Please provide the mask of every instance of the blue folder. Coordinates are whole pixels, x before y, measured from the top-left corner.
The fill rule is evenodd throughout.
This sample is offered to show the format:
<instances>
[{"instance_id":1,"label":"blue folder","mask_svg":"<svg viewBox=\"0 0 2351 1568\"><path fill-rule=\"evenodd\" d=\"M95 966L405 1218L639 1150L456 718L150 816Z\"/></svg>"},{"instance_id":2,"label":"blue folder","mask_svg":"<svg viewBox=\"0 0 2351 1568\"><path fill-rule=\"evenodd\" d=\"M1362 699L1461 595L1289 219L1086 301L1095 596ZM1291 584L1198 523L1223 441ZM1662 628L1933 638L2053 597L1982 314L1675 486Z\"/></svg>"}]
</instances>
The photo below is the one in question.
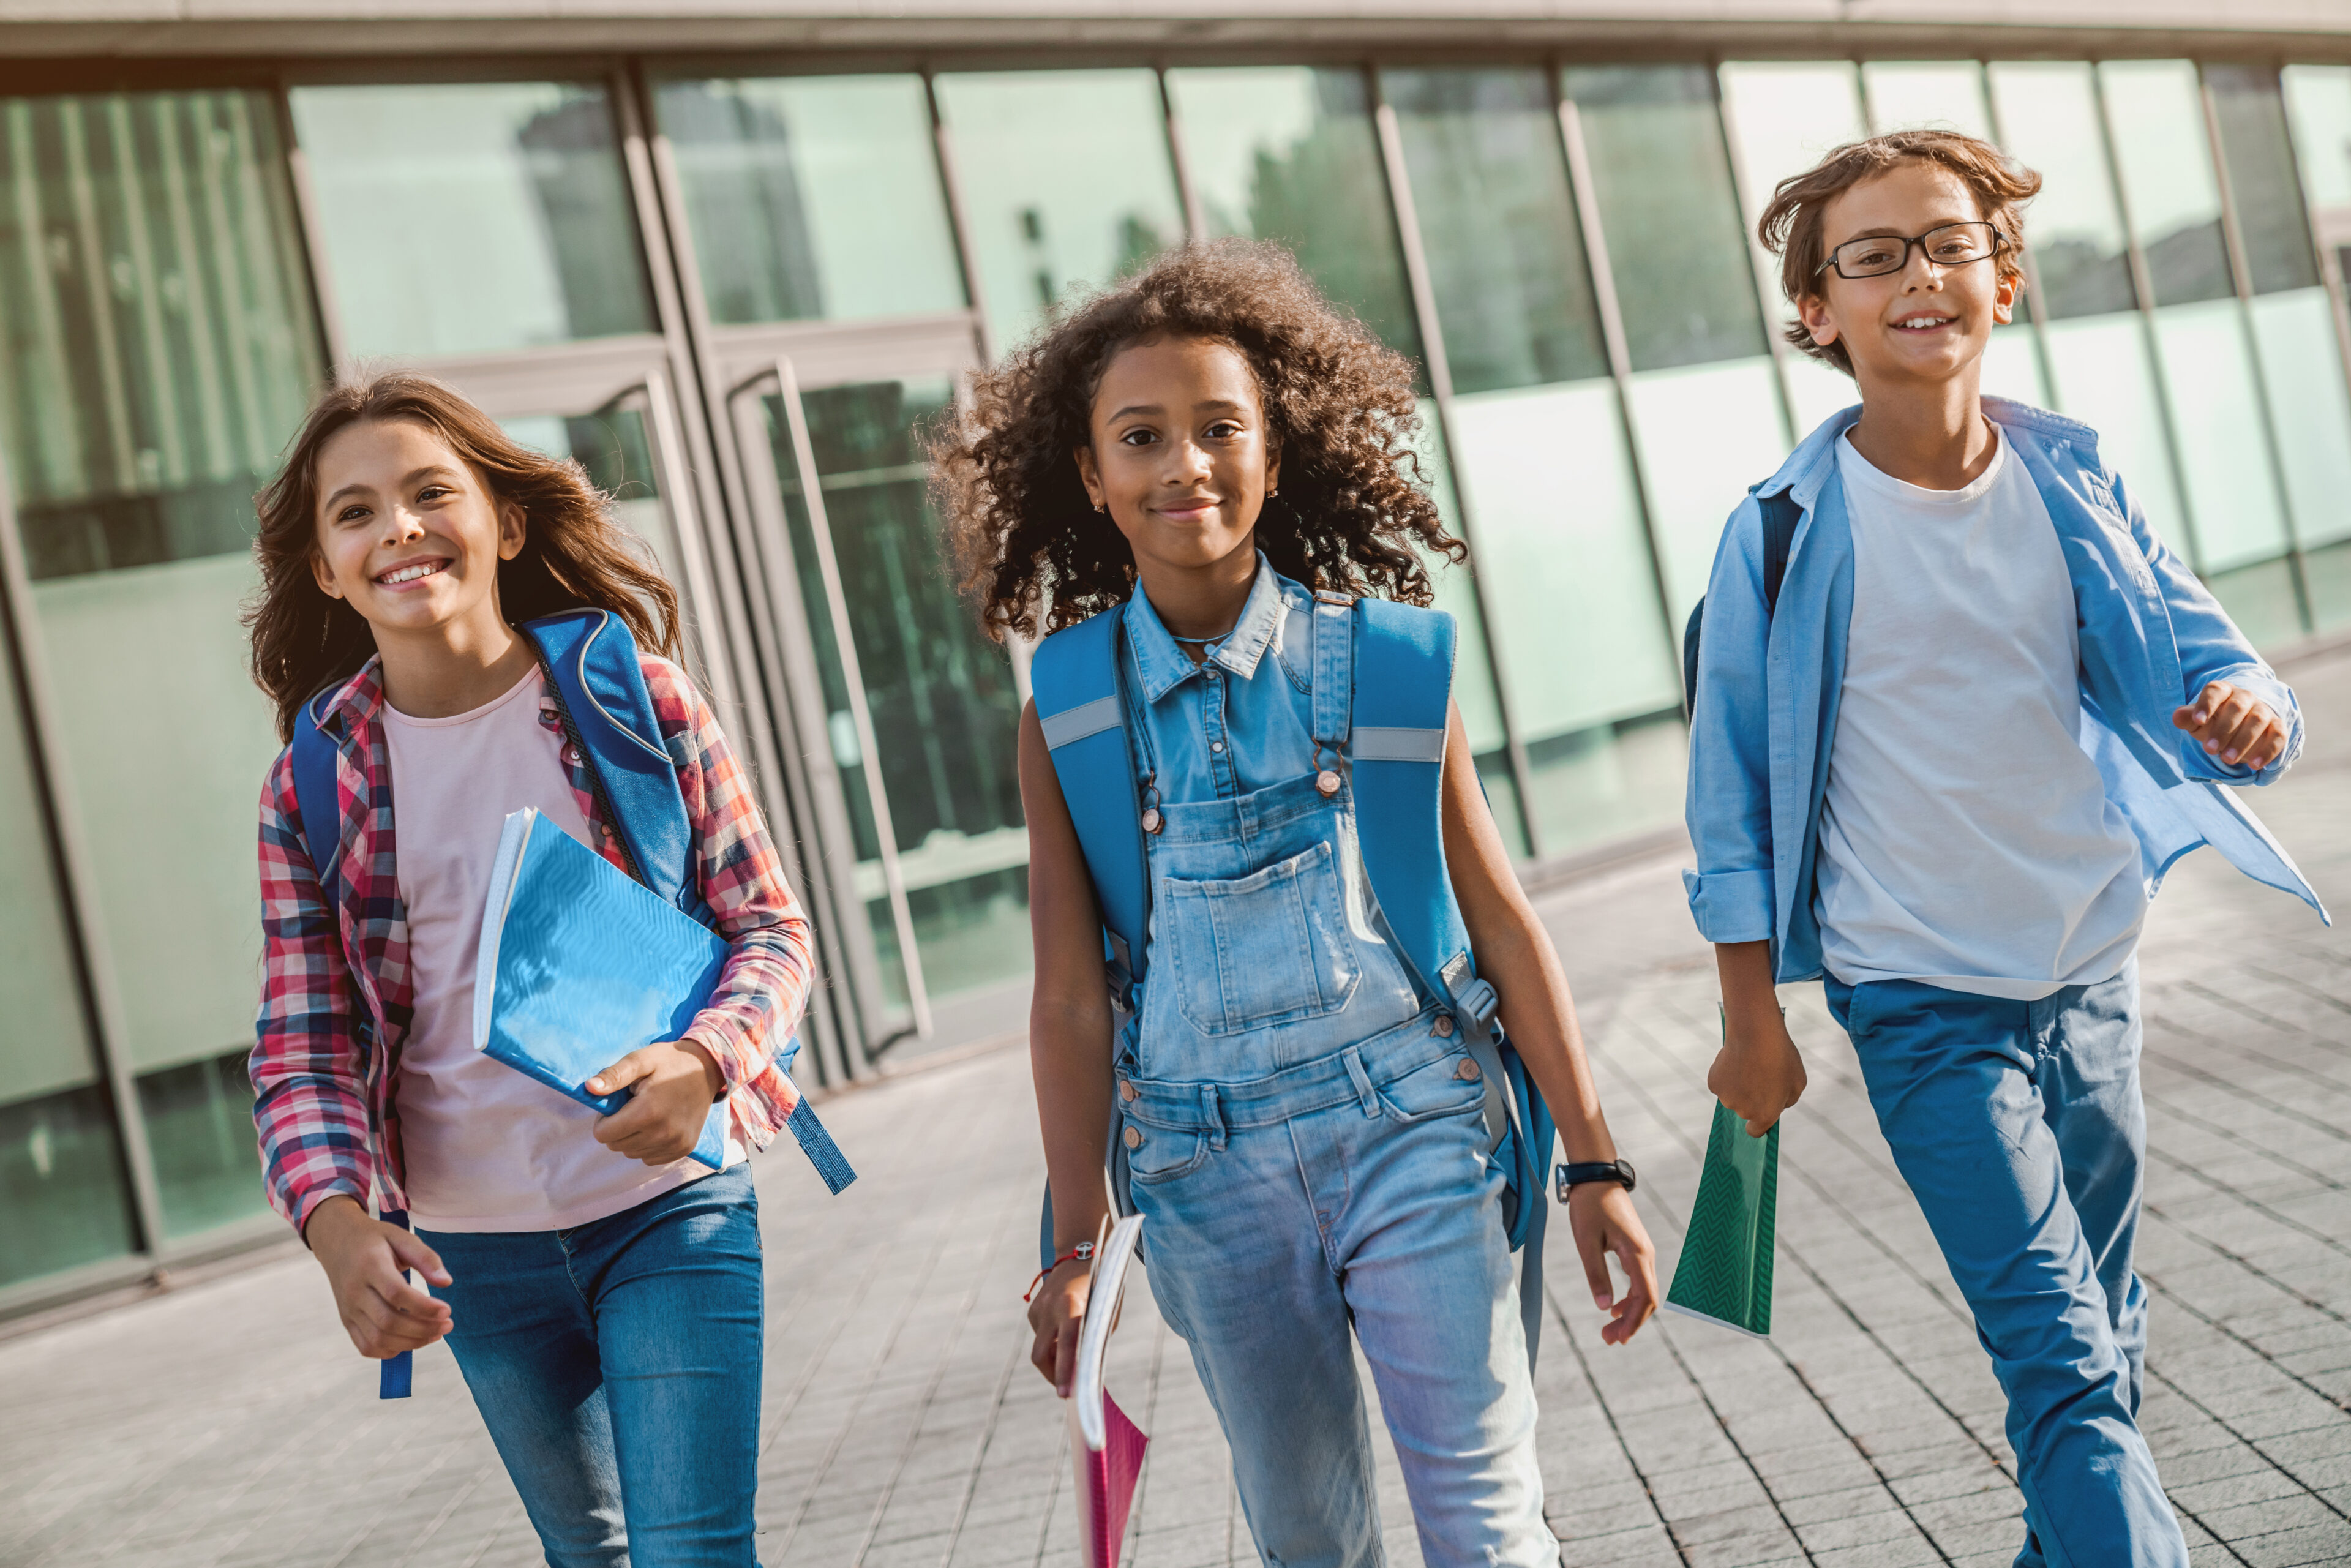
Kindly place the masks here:
<instances>
[{"instance_id":1,"label":"blue folder","mask_svg":"<svg viewBox=\"0 0 2351 1568\"><path fill-rule=\"evenodd\" d=\"M606 1115L615 1113L629 1098L628 1089L600 1096L584 1089L586 1081L640 1046L680 1039L713 993L729 950L726 942L527 807L507 816L485 909L475 977L473 1029L475 1049ZM713 1105L692 1155L712 1169L723 1168L729 1110L723 1098Z\"/></svg>"}]
</instances>

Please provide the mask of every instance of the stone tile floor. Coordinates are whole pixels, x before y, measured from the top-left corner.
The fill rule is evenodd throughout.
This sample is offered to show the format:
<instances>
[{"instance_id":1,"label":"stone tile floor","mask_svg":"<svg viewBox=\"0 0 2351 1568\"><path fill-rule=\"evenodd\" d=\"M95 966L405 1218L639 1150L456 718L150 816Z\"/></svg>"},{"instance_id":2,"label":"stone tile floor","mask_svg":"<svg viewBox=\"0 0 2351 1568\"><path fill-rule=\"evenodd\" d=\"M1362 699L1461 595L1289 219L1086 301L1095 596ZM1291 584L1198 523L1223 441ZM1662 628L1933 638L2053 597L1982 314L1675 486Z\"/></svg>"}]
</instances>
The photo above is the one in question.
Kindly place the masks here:
<instances>
[{"instance_id":1,"label":"stone tile floor","mask_svg":"<svg viewBox=\"0 0 2351 1568\"><path fill-rule=\"evenodd\" d=\"M1849 1051L1812 986L1789 992L1813 1086L1784 1133L1775 1334L1767 1343L1662 1316L1630 1348L1603 1348L1572 1266L1556 1258L1539 1387L1550 1508L1570 1565L2005 1564L2022 1535L1999 1394L1956 1292L1873 1124ZM2143 947L2150 1158L2139 1263L2154 1300L2145 1423L2198 1564L2351 1563L2351 943L2207 853L2177 867ZM826 1112L863 1179L835 1201L788 1150L758 1164L771 1267L759 1551L769 1568L977 1568L1067 1560L1074 1546L1061 1420L1025 1359L1019 1295L1033 1264L1039 1161L1023 1054L1008 1050L835 1099ZM445 1351L420 1356L416 1398L383 1405L340 1333L316 1267L291 1251L223 1279L0 1343L0 1566L488 1568L538 1561L535 1541ZM1669 1271L1692 1193L1709 1107L1702 1079L1716 1032L1710 973L1667 856L1557 892L1541 901L1575 979L1618 1141L1644 1172L1639 1201ZM1217 1427L1186 1355L1137 1290L1116 1343L1112 1385L1155 1440L1126 1554L1134 1568L1250 1562ZM2315 737L2296 775L2255 803L2339 909L2351 903L2351 652L2294 668ZM1383 1437L1384 1517L1392 1558L1418 1563L1408 1512Z\"/></svg>"}]
</instances>

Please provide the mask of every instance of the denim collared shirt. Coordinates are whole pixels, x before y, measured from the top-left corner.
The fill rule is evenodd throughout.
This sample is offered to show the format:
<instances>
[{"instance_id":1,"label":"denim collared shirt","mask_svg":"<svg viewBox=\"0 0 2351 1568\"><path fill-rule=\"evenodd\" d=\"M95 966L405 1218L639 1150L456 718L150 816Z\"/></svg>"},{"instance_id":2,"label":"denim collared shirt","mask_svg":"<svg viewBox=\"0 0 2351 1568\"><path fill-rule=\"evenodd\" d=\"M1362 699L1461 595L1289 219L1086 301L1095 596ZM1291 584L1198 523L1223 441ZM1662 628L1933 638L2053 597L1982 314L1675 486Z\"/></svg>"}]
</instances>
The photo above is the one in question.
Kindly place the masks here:
<instances>
[{"instance_id":1,"label":"denim collared shirt","mask_svg":"<svg viewBox=\"0 0 2351 1568\"><path fill-rule=\"evenodd\" d=\"M2325 908L2285 852L2225 785L2271 783L2300 755L2304 729L2294 695L2258 655L2191 571L2158 540L2120 476L2104 464L2089 427L2031 407L1986 396L1981 404L2026 465L2059 536L2076 607L2083 712L2080 742L2137 839L2150 896L2179 856L2209 843L2252 878L2300 896L2326 919ZM1823 969L1814 893L1818 833L1843 683L1854 578L1854 548L1834 445L1860 414L1856 406L1824 421L1754 495L1790 494L1802 511L1774 614L1763 606L1761 509L1751 495L1729 517L1707 592L1693 722L1686 815L1698 865L1684 874L1690 907L1704 938L1719 944L1772 939L1779 981L1814 978ZM2174 709L2219 679L2264 701L2290 729L2283 754L2261 771L2223 764L2170 722Z\"/></svg>"},{"instance_id":2,"label":"denim collared shirt","mask_svg":"<svg viewBox=\"0 0 2351 1568\"><path fill-rule=\"evenodd\" d=\"M1139 585L1123 619L1127 691L1143 718L1136 765L1152 777L1161 801L1185 802L1230 799L1316 771L1311 729L1311 592L1275 571L1260 552L1255 581L1235 624L1196 665L1168 632Z\"/></svg>"}]
</instances>

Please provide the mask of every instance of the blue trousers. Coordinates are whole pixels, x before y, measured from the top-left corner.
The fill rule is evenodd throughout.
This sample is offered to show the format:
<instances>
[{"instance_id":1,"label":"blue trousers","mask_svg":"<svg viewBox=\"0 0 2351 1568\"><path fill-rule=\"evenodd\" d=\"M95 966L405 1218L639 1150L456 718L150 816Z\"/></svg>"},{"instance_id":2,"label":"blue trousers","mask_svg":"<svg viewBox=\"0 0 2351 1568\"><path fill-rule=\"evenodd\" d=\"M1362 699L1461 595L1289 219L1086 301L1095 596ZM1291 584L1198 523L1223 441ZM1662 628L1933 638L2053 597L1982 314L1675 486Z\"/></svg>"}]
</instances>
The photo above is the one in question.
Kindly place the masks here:
<instances>
[{"instance_id":1,"label":"blue trousers","mask_svg":"<svg viewBox=\"0 0 2351 1568\"><path fill-rule=\"evenodd\" d=\"M2004 1000L1905 981L1824 985L1829 1007L1852 1038L1880 1126L1966 1300L2009 1401L2006 1432L2017 1458L2028 1534L2016 1568L2188 1568L2188 1551L2136 1420L2142 1392L2147 1305L2131 1260L2142 1192L2145 1123L2138 1072L2141 1039L2135 961L2108 982L2065 988L2037 1002Z\"/></svg>"},{"instance_id":2,"label":"blue trousers","mask_svg":"<svg viewBox=\"0 0 2351 1568\"><path fill-rule=\"evenodd\" d=\"M455 1320L447 1341L554 1568L756 1568L754 1505L762 1355L763 1281L757 1200L747 1163L614 1215L566 1230L517 1233L422 1233L455 1280L441 1294Z\"/></svg>"}]
</instances>

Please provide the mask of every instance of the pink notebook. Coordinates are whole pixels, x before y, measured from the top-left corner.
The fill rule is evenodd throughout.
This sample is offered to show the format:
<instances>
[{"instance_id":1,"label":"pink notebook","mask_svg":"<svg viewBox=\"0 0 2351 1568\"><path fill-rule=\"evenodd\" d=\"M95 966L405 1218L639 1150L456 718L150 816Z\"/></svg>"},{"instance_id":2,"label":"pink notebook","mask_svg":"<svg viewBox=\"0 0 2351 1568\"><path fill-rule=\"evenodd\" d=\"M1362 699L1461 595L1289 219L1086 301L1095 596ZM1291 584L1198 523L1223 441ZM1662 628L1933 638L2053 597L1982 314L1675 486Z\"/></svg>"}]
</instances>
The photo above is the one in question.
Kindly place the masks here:
<instances>
[{"instance_id":1,"label":"pink notebook","mask_svg":"<svg viewBox=\"0 0 2351 1568\"><path fill-rule=\"evenodd\" d=\"M1075 1382L1067 1409L1086 1568L1116 1568L1148 1440L1109 1396L1103 1382L1107 1344L1141 1226L1140 1217L1126 1217L1112 1228L1095 1260L1092 1289L1081 1335Z\"/></svg>"}]
</instances>

